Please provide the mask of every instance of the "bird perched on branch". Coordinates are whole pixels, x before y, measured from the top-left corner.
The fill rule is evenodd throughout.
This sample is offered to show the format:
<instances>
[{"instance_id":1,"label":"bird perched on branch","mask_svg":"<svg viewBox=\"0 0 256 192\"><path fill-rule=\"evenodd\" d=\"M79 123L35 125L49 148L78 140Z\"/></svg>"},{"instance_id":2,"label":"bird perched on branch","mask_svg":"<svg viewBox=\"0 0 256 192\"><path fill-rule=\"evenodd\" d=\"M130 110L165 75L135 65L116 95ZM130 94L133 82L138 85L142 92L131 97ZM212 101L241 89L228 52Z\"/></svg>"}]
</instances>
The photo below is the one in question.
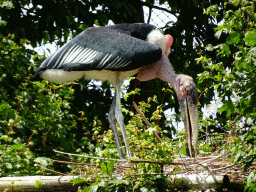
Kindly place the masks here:
<instances>
[{"instance_id":1,"label":"bird perched on branch","mask_svg":"<svg viewBox=\"0 0 256 192\"><path fill-rule=\"evenodd\" d=\"M198 135L198 124L197 89L191 77L181 74L176 74L168 59L168 55L173 41L172 35L164 35L159 29L152 25L148 24L119 24L110 26L89 28L82 32L45 60L38 69L31 80L45 79L62 83L74 81L81 78L108 81L116 86L116 90L111 107L108 118L115 137L116 142L121 159L125 159L116 125L117 122L120 126L126 149L127 156L131 158L131 153L129 145L127 142L127 136L123 120L123 116L121 112L120 96L122 83L126 78L137 74L137 79L141 81L145 81L158 78L171 84L177 95L181 110L187 138L188 145L191 156L195 156L197 151ZM195 153L192 152L192 137L194 148Z\"/></svg>"}]
</instances>

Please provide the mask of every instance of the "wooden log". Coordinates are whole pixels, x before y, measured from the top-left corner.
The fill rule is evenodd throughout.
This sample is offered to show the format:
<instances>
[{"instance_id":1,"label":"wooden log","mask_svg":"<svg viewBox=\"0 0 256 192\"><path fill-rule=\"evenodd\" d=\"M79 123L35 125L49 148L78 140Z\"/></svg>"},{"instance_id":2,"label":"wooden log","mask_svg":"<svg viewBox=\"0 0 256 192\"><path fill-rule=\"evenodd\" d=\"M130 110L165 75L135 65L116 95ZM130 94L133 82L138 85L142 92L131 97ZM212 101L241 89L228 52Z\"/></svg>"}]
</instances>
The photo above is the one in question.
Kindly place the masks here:
<instances>
[{"instance_id":1,"label":"wooden log","mask_svg":"<svg viewBox=\"0 0 256 192\"><path fill-rule=\"evenodd\" d=\"M0 191L14 191L12 192L19 191L60 191L58 190L64 191L77 190L78 186L75 186L69 182L73 179L80 177L78 176L26 176L24 177L6 177L0 178ZM180 174L174 175L169 175L170 181L174 183L176 188L185 189L198 188L196 189L219 188L228 188L230 184L229 179L227 175L212 175L194 174L190 175ZM117 177L121 179L123 177ZM35 186L38 185L38 187Z\"/></svg>"},{"instance_id":2,"label":"wooden log","mask_svg":"<svg viewBox=\"0 0 256 192\"><path fill-rule=\"evenodd\" d=\"M26 176L22 177L4 177L0 178L0 191L13 191L11 192L20 191L61 191L68 191L73 190L77 191L78 186L74 186L74 185L70 183L70 180L77 178L79 176Z\"/></svg>"},{"instance_id":3,"label":"wooden log","mask_svg":"<svg viewBox=\"0 0 256 192\"><path fill-rule=\"evenodd\" d=\"M171 178L172 182L176 183L177 184L177 188L184 188L188 189L193 188L199 189L216 188L214 189L221 188L228 188L230 184L230 181L228 176L226 175L217 175L193 174L188 175L184 174L175 174L177 175L172 175Z\"/></svg>"}]
</instances>

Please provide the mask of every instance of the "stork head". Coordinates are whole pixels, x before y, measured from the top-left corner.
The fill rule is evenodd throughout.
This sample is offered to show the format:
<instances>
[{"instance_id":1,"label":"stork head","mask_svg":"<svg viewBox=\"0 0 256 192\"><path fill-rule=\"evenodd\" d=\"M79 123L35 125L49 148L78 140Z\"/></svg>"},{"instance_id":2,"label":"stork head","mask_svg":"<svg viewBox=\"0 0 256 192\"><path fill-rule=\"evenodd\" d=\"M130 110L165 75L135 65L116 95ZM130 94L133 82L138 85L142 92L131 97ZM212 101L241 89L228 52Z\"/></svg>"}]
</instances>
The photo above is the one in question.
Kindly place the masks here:
<instances>
[{"instance_id":1,"label":"stork head","mask_svg":"<svg viewBox=\"0 0 256 192\"><path fill-rule=\"evenodd\" d=\"M188 145L189 150L190 154L191 157L195 157L197 155L198 139L198 108L197 104L198 96L197 88L193 81L193 80L190 76L179 74L181 75L177 75L176 80L176 88L175 90L178 98L181 111L185 128ZM192 145L194 145L194 150L192 149Z\"/></svg>"},{"instance_id":2,"label":"stork head","mask_svg":"<svg viewBox=\"0 0 256 192\"><path fill-rule=\"evenodd\" d=\"M183 119L190 155L191 157L195 157L197 155L198 139L198 109L197 104L198 94L197 89L194 83L192 78L189 76L180 74L176 75L170 62L168 58L168 55L170 51L170 47L173 42L173 37L170 35L164 35L165 42L166 46L160 46L163 50L163 54L160 60L152 63L141 68L137 75L137 79L141 81L147 81L156 78L160 78L160 79L169 83L172 85L177 95L179 102ZM162 44L160 40L155 42ZM192 143L194 146L194 150L192 150ZM149 42L154 43L150 40Z\"/></svg>"}]
</instances>

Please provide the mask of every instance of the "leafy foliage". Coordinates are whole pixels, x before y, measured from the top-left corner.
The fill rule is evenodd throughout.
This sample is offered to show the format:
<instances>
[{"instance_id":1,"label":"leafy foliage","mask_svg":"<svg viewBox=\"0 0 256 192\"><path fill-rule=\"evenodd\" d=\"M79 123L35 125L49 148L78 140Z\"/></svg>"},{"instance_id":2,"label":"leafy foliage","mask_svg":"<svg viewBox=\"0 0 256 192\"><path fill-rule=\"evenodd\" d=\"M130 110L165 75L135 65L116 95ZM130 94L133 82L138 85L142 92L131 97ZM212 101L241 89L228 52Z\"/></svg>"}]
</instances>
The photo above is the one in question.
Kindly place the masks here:
<instances>
[{"instance_id":1,"label":"leafy foliage","mask_svg":"<svg viewBox=\"0 0 256 192\"><path fill-rule=\"evenodd\" d=\"M16 95L19 94L19 90L16 89L16 87L24 77L28 67L28 60L26 56L32 55L24 51L24 43L28 41L21 40L19 44L12 42L13 34L5 37L0 33L0 72L1 76L0 79L1 83L0 88L1 93L0 100L0 125L1 129L0 136L0 157L1 161L0 166L0 176L13 176L22 175L35 174L36 170L33 166L34 155L27 146L25 142L19 137L13 137L16 133L14 128L21 129L23 122L21 117L19 113L20 105L21 103ZM3 7L11 8L12 4L9 2L4 2L0 5ZM26 94L23 101L26 102L29 100L29 96L30 95ZM2 20L0 23L1 28L5 26L6 22ZM19 62L22 65L15 65Z\"/></svg>"},{"instance_id":2,"label":"leafy foliage","mask_svg":"<svg viewBox=\"0 0 256 192\"><path fill-rule=\"evenodd\" d=\"M97 142L96 146L102 150L96 150L96 152L93 156L98 156L98 159L94 159L79 157L77 159L72 158L73 161L82 161L92 165L93 163L97 167L90 167L86 166L74 165L73 170L73 174L85 174L88 179L75 179L71 182L75 184L84 182L85 186L79 190L81 191L157 191L170 191L180 184L172 182L170 178L161 174L162 168L159 164L144 163L134 164L135 170L127 170L122 178L112 176L115 169L114 165L117 165L116 158L118 158L118 152L114 144L113 133L110 129L102 135L99 134L101 126L94 127L94 138ZM155 111L150 119L152 127L145 127L142 118L137 114L133 114L133 112L125 111L131 113L132 118L127 124L126 128L128 135L128 139L133 155L133 159L139 159L150 160L158 162L172 162L172 157L176 152L180 153L180 147L175 143L174 148L169 138L162 136L162 143L160 143L153 137L153 131L156 131L158 134L163 135L163 131L158 126L155 122L155 120L160 118L160 113L162 116L161 106ZM144 112L148 110L153 103L157 102L156 96L153 98L149 98L147 103L143 102L140 103L140 110ZM121 132L119 129L119 133L121 137ZM185 148L183 144L181 148ZM176 169L172 172L175 173Z\"/></svg>"},{"instance_id":3,"label":"leafy foliage","mask_svg":"<svg viewBox=\"0 0 256 192\"><path fill-rule=\"evenodd\" d=\"M218 92L223 105L218 110L215 127L216 126L222 127L232 133L240 133L245 132L243 135L239 136L236 145L231 150L235 156L232 160L236 163L244 163L244 171L250 166L255 159L256 155L255 144L255 135L256 131L255 126L255 120L256 112L254 107L253 107L256 100L255 93L255 74L256 52L256 26L255 1L242 1L234 0L230 1L226 1L223 5L223 7L213 5L208 8L205 13L214 16L220 15L220 10L224 10L223 15L223 20L219 26L215 29L215 35L218 40L223 36L226 37L226 41L220 44L207 46L207 51L214 51L218 54L216 58L209 58L206 51L197 61L201 63L205 67L205 71L199 75L199 83L203 83L212 80L214 83L210 88L214 87ZM253 190L254 186L250 181L254 181L253 176L253 172L249 175L246 189L249 191Z\"/></svg>"},{"instance_id":4,"label":"leafy foliage","mask_svg":"<svg viewBox=\"0 0 256 192\"><path fill-rule=\"evenodd\" d=\"M1 93L0 98L0 125L1 129L0 133L1 161L1 176L16 175L34 175L38 169L33 166L35 162L33 161L36 157L49 156L53 155L52 149L57 146L61 146L70 150L79 142L75 137L76 133L72 133L76 128L76 121L78 120L73 114L69 112L70 106L69 100L73 99L73 92L72 85L62 85L46 82L31 82L29 79L37 66L43 60L35 52L25 48L25 44L29 44L29 40L20 40L19 44L13 41L15 35L11 34L6 37L0 32L0 89ZM12 9L12 5L10 1L6 1L0 5L7 9ZM2 20L0 28L6 27L6 22Z\"/></svg>"},{"instance_id":5,"label":"leafy foliage","mask_svg":"<svg viewBox=\"0 0 256 192\"><path fill-rule=\"evenodd\" d=\"M34 165L34 154L18 139L16 139L9 143L9 145L1 145L0 148L0 161L1 159L0 168L0 176L19 176L34 175L37 170L33 165ZM4 137L0 137L2 138L1 141Z\"/></svg>"},{"instance_id":6,"label":"leafy foliage","mask_svg":"<svg viewBox=\"0 0 256 192\"><path fill-rule=\"evenodd\" d=\"M30 78L37 68L45 58L45 56L40 56L35 52L24 47L31 42L20 37L26 37L30 39L33 45L42 41L52 40L63 35L65 41L72 27L72 21L64 22L66 27L61 30L59 30L65 20L59 20L62 16L56 14L57 12L50 6L57 7L62 6L62 8L73 2L66 1L60 4L52 1L41 5L36 2L24 1L22 2L5 0L0 3L1 14L0 29L1 27L0 40L0 89L1 93L0 100L0 124L1 128L0 135L0 140L3 152L3 158L7 151L10 155L2 162L13 162L11 167L8 165L9 170L5 169L5 163L1 164L4 171L2 176L7 176L14 170L15 162L13 156L28 151L34 158L45 157L51 158L55 156L51 149L59 149L67 151L82 151L87 152L93 150L92 131L95 121L107 128L109 128L106 114L110 107L111 103L111 89L108 84L103 84L109 87L106 89L91 89L94 85L86 87L86 81L84 86L75 83L62 85L45 81L39 82L30 82ZM121 9L127 9L131 6L121 6L127 1L121 2L118 1L113 8L113 2L106 2L109 6L105 5L104 9L112 8ZM96 18L103 14L90 14L96 16L89 25L97 24L98 25L108 21L105 17ZM31 158L26 160L30 166L18 166L22 169L31 169L33 175L37 169L32 166L34 162ZM95 9L103 2L96 2L94 1L86 5ZM68 167L55 165L55 168L64 172L69 170ZM106 98L96 105L91 103L97 98ZM12 147L16 139L23 148ZM55 18L51 19L52 17L47 10L54 10ZM23 20L28 20L27 24L23 26L19 26ZM80 0L76 4L83 13L86 14L84 9L80 9ZM41 27L46 27L51 33L43 31ZM55 19L61 22L54 26ZM80 31L88 26L82 25ZM127 16L132 13L130 9ZM47 14L47 20L43 14ZM52 26L56 30L50 30ZM50 163L46 161L44 166ZM91 109L87 106L89 102ZM9 161L11 157L14 161ZM88 100L84 99L87 95ZM73 19L77 19L76 15ZM41 17L40 21L36 21ZM27 156L23 156L25 160ZM64 9L69 9L69 6Z\"/></svg>"},{"instance_id":7,"label":"leafy foliage","mask_svg":"<svg viewBox=\"0 0 256 192\"><path fill-rule=\"evenodd\" d=\"M67 167L54 165L49 158L56 158L51 149L57 149L69 152L88 153L107 158L119 158L113 138L113 133L109 130L106 115L110 107L112 97L110 84L104 83L101 88L93 82L85 81L62 85L45 81L39 82L30 82L30 77L45 58L32 50L27 49L25 45L31 42L33 46L43 43L59 40L58 45L63 44L71 33L76 34L87 27L95 25L106 25L111 19L114 23L127 22L132 22L144 3L135 1L88 1L25 1L5 0L0 3L1 12L0 17L0 117L0 176L12 176L46 174L33 165L50 166L65 173L71 170ZM218 148L224 147L218 140L227 140L224 146L225 150L230 151L233 155L232 162L244 164L244 171L254 163L256 154L255 145L256 134L255 121L256 113L254 105L256 101L255 93L256 33L255 1L240 0L218 1L168 1L172 12L177 18L177 22L171 23L172 27L167 26L162 30L173 35L175 40L170 58L176 72L189 74L195 78L200 73L197 79L200 96L200 107L210 103L215 90L222 104L218 111L216 117L209 117L204 121L200 113L200 132L203 144L199 148L201 154L208 154L214 145ZM149 159L157 161L170 161L173 154L186 154L184 132L179 132L176 138L180 142L170 142L168 132L161 130L164 124L163 111L173 107L178 114L178 103L173 90L159 81L152 81L148 84L139 83L141 92L135 96L139 89L129 93L131 97L126 98L128 102L124 104L123 113L128 116L126 124L133 153L137 159ZM167 179L159 174L128 177L122 180L114 178L98 179L93 185L87 186L86 190L102 191L115 190L127 190L156 191L160 187L171 188L171 184ZM97 177L103 176L111 177L115 169L113 161L99 160L94 160L101 172L94 172ZM130 102L135 99L147 117L152 116L151 120L152 128L145 127L141 118L130 111ZM136 171L141 170L145 173L160 172L162 168L158 165L140 164ZM247 178L245 190L252 192L255 188L255 170ZM153 131L160 133L163 143L159 145L153 135ZM206 139L209 132L220 132L225 134L215 133L215 137L209 143ZM167 130L175 132L172 122L168 122L172 128ZM180 116L175 114L174 120L180 121ZM154 1L146 1L144 5L148 5ZM83 159L86 163L89 159ZM154 92L158 93L155 98ZM74 168L73 172L78 173Z\"/></svg>"},{"instance_id":8,"label":"leafy foliage","mask_svg":"<svg viewBox=\"0 0 256 192\"><path fill-rule=\"evenodd\" d=\"M95 191L93 192L102 191L136 191L149 192L147 191L155 192L162 191L160 192L170 191L170 189L172 189L174 185L170 182L170 179L169 179L164 176L160 175L155 176L149 175L151 176L147 176L143 177L137 176L124 179L114 178L109 178L103 179L98 182L95 183L91 186L85 189L79 191L86 191L84 192Z\"/></svg>"},{"instance_id":9,"label":"leafy foliage","mask_svg":"<svg viewBox=\"0 0 256 192\"><path fill-rule=\"evenodd\" d=\"M28 0L20 1L12 0L10 1L4 1L1 15L2 19L8 21L6 28L3 29L3 35L11 34L15 34L15 41L17 40L26 38L30 40L33 46L43 43L52 42L56 40L61 44L67 40L71 32L77 34L87 27L92 26L96 23L99 25L107 25L110 19L115 23L120 23L134 14L136 13L135 2L131 2L127 0L123 0L105 1L101 0L93 1L86 0L74 1L58 0L40 1L34 0L30 1ZM11 5L14 9L8 9Z\"/></svg>"}]
</instances>

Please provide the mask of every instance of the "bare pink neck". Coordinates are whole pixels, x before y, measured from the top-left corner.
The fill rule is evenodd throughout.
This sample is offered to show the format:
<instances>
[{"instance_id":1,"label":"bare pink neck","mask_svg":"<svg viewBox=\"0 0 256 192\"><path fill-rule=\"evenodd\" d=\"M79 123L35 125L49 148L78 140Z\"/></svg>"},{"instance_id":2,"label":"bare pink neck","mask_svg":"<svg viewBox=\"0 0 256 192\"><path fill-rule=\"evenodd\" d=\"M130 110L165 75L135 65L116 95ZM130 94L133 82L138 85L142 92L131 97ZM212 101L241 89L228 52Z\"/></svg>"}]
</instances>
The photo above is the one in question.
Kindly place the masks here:
<instances>
[{"instance_id":1,"label":"bare pink neck","mask_svg":"<svg viewBox=\"0 0 256 192\"><path fill-rule=\"evenodd\" d=\"M178 74L176 75L171 64L170 63L168 57L165 55L163 55L161 59L151 64L145 66L141 68L137 75L137 79L141 81L146 81L151 80L156 78L160 78L160 79L169 83L172 85L175 91L177 90L177 83L176 83Z\"/></svg>"},{"instance_id":2,"label":"bare pink neck","mask_svg":"<svg viewBox=\"0 0 256 192\"><path fill-rule=\"evenodd\" d=\"M165 55L163 55L161 60L162 60L160 65L159 66L157 74L157 77L164 81L165 81L171 84L175 91L176 91L177 87L177 76L178 76L175 72L170 62L169 61L168 57Z\"/></svg>"}]
</instances>

